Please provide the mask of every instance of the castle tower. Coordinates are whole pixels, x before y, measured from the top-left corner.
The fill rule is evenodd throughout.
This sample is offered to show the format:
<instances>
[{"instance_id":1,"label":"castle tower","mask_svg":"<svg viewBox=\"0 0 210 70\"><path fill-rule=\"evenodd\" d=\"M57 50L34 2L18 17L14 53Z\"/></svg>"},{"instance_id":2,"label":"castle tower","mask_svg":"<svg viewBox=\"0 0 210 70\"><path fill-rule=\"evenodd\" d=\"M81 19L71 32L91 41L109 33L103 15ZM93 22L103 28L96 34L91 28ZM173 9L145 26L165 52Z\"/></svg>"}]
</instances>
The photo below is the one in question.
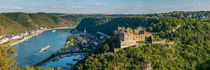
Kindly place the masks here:
<instances>
[{"instance_id":1,"label":"castle tower","mask_svg":"<svg viewBox=\"0 0 210 70\"><path fill-rule=\"evenodd\" d=\"M146 34L146 30L144 30L143 34Z\"/></svg>"}]
</instances>

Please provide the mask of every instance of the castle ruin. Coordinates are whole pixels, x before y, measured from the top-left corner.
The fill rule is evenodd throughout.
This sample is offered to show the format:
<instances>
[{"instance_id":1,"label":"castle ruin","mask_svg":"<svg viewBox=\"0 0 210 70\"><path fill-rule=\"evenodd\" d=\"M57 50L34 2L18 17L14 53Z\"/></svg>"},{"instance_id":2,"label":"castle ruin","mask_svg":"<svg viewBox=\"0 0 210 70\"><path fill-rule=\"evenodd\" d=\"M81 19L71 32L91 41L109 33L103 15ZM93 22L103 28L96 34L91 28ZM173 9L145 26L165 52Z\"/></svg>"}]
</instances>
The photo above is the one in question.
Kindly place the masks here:
<instances>
[{"instance_id":1,"label":"castle ruin","mask_svg":"<svg viewBox=\"0 0 210 70\"><path fill-rule=\"evenodd\" d=\"M120 48L125 48L133 46L137 46L137 43L135 42L142 41L146 41L151 40L152 36L152 34L141 28L134 29L121 27L118 27L118 30L116 30L115 29L114 34L117 35L120 41Z\"/></svg>"}]
</instances>

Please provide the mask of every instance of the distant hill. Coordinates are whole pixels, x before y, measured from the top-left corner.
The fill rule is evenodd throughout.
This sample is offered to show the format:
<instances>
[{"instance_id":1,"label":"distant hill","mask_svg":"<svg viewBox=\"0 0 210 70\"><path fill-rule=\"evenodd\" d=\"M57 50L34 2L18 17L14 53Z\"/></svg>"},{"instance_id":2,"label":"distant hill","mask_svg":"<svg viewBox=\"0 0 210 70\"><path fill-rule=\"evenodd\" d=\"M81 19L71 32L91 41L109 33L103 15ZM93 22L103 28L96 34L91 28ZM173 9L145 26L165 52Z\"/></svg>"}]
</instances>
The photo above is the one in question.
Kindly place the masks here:
<instances>
[{"instance_id":1,"label":"distant hill","mask_svg":"<svg viewBox=\"0 0 210 70\"><path fill-rule=\"evenodd\" d=\"M37 29L41 27L51 27L49 28L56 27L61 27L65 26L74 27L79 24L82 19L88 16L84 15L75 15L63 14L47 13L27 13L17 12L15 13L4 13L0 14L0 35L3 35L8 34L21 32L30 30Z\"/></svg>"},{"instance_id":2,"label":"distant hill","mask_svg":"<svg viewBox=\"0 0 210 70\"><path fill-rule=\"evenodd\" d=\"M0 34L5 34L16 33L27 30L26 28L17 22L16 22L1 14L0 15Z\"/></svg>"},{"instance_id":3,"label":"distant hill","mask_svg":"<svg viewBox=\"0 0 210 70\"><path fill-rule=\"evenodd\" d=\"M0 28L1 30L0 35L2 35L14 33L22 32L30 30L37 29L41 27L51 27L49 28L58 27L68 26L71 27L76 27L82 21L85 21L84 18L91 18L108 17L118 17L129 16L133 16L135 15L131 15L127 14L128 15L120 14L113 14L115 15L109 14L72 14L54 13L41 13L43 12L37 13L28 13L18 12L14 12L12 13L1 13L0 16L1 16L0 21ZM16 26L14 27L12 27L12 26ZM7 21L2 21L5 20ZM86 22L82 22L84 23ZM6 24L7 26L5 26Z\"/></svg>"},{"instance_id":4,"label":"distant hill","mask_svg":"<svg viewBox=\"0 0 210 70\"><path fill-rule=\"evenodd\" d=\"M143 27L147 27L154 24L154 23L158 23L159 21L157 19L153 18L149 18L141 16L134 16L130 17L132 16L128 17L130 16L127 16L123 17L105 17L91 18L87 18L82 20L81 22L77 27L78 30L80 31L84 31L85 27L87 31L88 32L94 34L99 31L100 32L102 32L110 35L114 32L113 31L117 29L117 27L127 27L136 28L141 26Z\"/></svg>"},{"instance_id":5,"label":"distant hill","mask_svg":"<svg viewBox=\"0 0 210 70\"><path fill-rule=\"evenodd\" d=\"M141 26L146 28L152 25L164 22L166 22L166 24L171 24L171 26L169 27L162 27L163 31L165 28L169 30L174 29L179 23L183 23L185 20L192 19L199 20L203 20L210 21L208 20L210 16L210 11L195 11L189 12L177 11L173 11L175 12L163 13L155 14L151 14L133 15L124 15L111 17L109 16L96 17L83 19L79 25L78 24L77 29L80 31L84 31L85 28L87 31L88 32L94 34L98 31L103 32L110 35L113 33L113 30L116 30L118 26L124 27L128 27L135 28ZM176 24L174 24L170 23L172 22ZM153 31L155 31L154 28ZM150 29L152 29L151 27ZM158 30L157 28L156 30Z\"/></svg>"}]
</instances>

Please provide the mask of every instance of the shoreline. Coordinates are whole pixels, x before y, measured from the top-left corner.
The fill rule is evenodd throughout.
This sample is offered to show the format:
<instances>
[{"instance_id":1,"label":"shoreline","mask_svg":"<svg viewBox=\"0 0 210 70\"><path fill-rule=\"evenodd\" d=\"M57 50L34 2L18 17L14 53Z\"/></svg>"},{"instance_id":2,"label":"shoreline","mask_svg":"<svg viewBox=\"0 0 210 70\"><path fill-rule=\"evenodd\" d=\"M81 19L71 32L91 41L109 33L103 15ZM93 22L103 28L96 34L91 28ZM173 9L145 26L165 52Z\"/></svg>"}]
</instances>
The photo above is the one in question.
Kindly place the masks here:
<instances>
[{"instance_id":1,"label":"shoreline","mask_svg":"<svg viewBox=\"0 0 210 70\"><path fill-rule=\"evenodd\" d=\"M13 46L20 43L25 41L33 37L42 33L46 31L48 31L48 29L44 30L43 30L37 33L23 38L24 39L19 40L16 42L11 44L11 46Z\"/></svg>"},{"instance_id":2,"label":"shoreline","mask_svg":"<svg viewBox=\"0 0 210 70\"><path fill-rule=\"evenodd\" d=\"M47 58L41 61L34 65L32 66L41 66L49 62L55 58L63 55L70 54L82 54L80 53L88 55L90 52L88 51L80 51L78 52L69 52L59 53L55 53L51 55Z\"/></svg>"},{"instance_id":3,"label":"shoreline","mask_svg":"<svg viewBox=\"0 0 210 70\"><path fill-rule=\"evenodd\" d=\"M52 30L63 29L73 29L75 27L56 27L54 28L41 30L40 32L30 35L26 37L23 37L23 39L17 41L17 42L10 44L10 46L13 46L23 42L27 40L32 38L33 37L38 35L46 31Z\"/></svg>"},{"instance_id":4,"label":"shoreline","mask_svg":"<svg viewBox=\"0 0 210 70\"><path fill-rule=\"evenodd\" d=\"M63 51L62 53L61 49L62 50L62 48L55 53L52 54L47 58L41 61L36 64L32 65L35 66L42 66L49 62L55 58L59 56L65 55L68 54L79 54L77 53L81 54L79 53L86 54L85 57L89 55L91 51L86 50L72 51ZM66 43L65 46L67 43L66 41ZM75 44L74 46L76 46ZM64 45L63 47L65 47ZM66 48L65 50L67 50ZM79 62L78 60L77 62ZM82 59L83 59L83 58L82 57Z\"/></svg>"}]
</instances>

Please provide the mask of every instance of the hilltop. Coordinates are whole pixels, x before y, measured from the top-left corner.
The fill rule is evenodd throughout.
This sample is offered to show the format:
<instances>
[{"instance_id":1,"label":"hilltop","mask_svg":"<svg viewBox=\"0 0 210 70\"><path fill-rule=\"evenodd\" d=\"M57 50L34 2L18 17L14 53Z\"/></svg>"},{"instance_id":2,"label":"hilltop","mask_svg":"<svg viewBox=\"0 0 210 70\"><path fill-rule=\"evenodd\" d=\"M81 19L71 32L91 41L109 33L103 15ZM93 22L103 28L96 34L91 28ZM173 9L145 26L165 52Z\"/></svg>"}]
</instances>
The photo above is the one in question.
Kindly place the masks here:
<instances>
[{"instance_id":1,"label":"hilltop","mask_svg":"<svg viewBox=\"0 0 210 70\"><path fill-rule=\"evenodd\" d=\"M210 21L209 16L210 12L173 12L171 13L153 14L138 16L113 17L89 18L82 20L80 24L78 25L77 30L84 31L84 29L89 33L97 35L97 32L105 33L113 37L108 39L103 43L98 46L89 56L82 60L74 66L74 69L80 69L101 70L105 69L112 70L110 69L117 70L124 70L122 69L131 70L141 70L146 69L151 70L149 69L160 70L175 70L179 69L184 70L209 70L210 46ZM118 27L122 27L134 29L141 27L151 33L153 38L152 39L153 43L146 41L137 42L139 46L135 47L122 48L112 54L111 50L117 45L112 43L118 43L120 38L113 34L115 29L116 31ZM190 15L194 15L191 18Z\"/></svg>"},{"instance_id":2,"label":"hilltop","mask_svg":"<svg viewBox=\"0 0 210 70\"><path fill-rule=\"evenodd\" d=\"M85 15L72 15L64 14L48 13L27 13L18 12L14 13L4 13L0 14L0 35L4 35L7 34L23 32L31 30L38 29L41 27L47 28L62 27L68 26L69 27L74 27L79 24L82 19L83 18L87 16Z\"/></svg>"}]
</instances>

